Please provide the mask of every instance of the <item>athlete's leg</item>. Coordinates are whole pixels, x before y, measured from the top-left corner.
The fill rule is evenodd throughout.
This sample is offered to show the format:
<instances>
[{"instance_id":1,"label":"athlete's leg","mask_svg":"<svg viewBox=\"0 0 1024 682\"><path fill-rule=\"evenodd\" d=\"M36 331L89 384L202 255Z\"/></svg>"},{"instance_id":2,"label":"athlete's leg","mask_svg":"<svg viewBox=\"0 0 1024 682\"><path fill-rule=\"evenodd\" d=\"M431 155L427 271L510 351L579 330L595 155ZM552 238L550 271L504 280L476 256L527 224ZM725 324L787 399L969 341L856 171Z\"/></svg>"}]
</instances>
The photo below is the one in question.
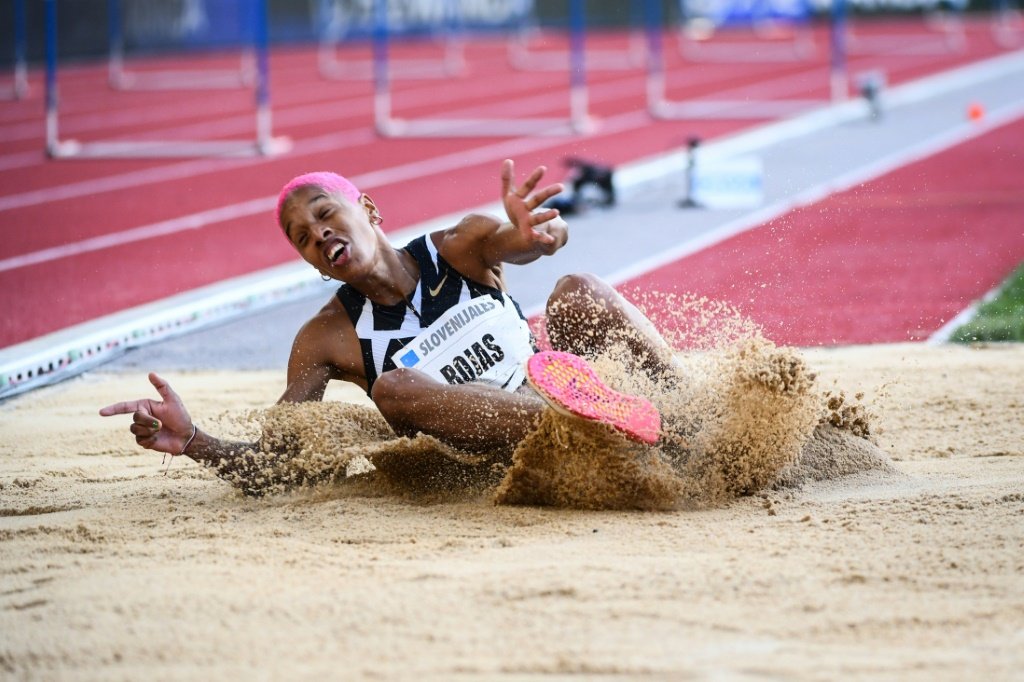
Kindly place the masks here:
<instances>
[{"instance_id":1,"label":"athlete's leg","mask_svg":"<svg viewBox=\"0 0 1024 682\"><path fill-rule=\"evenodd\" d=\"M384 417L399 435L412 436L419 432L430 435L451 446L474 453L508 454L535 426L546 403L528 388L512 393L490 386L475 383L452 385L439 382L416 370L399 368L383 373L374 384L371 396Z\"/></svg>"},{"instance_id":2,"label":"athlete's leg","mask_svg":"<svg viewBox=\"0 0 1024 682\"><path fill-rule=\"evenodd\" d=\"M547 332L553 348L586 357L593 357L615 344L625 344L643 369L655 377L661 377L674 366L673 350L649 319L603 280L591 274L574 274L560 278L547 302Z\"/></svg>"}]
</instances>

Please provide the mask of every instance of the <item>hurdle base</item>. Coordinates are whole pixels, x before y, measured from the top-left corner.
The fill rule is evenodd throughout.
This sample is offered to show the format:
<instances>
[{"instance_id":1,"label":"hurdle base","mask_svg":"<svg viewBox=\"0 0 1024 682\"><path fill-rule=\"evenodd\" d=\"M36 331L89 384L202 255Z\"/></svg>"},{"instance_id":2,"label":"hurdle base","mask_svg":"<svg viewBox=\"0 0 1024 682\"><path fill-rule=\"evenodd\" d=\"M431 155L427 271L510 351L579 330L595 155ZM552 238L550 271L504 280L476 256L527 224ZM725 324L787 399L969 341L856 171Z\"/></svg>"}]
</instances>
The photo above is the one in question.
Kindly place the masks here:
<instances>
[{"instance_id":1,"label":"hurdle base","mask_svg":"<svg viewBox=\"0 0 1024 682\"><path fill-rule=\"evenodd\" d=\"M527 136L571 136L591 134L599 128L599 122L595 118L588 116L581 120L553 119L424 119L414 120L390 118L379 120L376 125L377 132L384 137L504 137Z\"/></svg>"},{"instance_id":2,"label":"hurdle base","mask_svg":"<svg viewBox=\"0 0 1024 682\"><path fill-rule=\"evenodd\" d=\"M273 156L285 153L293 146L289 137L277 137L264 141L186 141L182 142L168 141L134 141L130 142L112 141L81 142L72 139L52 142L47 146L47 154L53 159L122 158L168 158Z\"/></svg>"},{"instance_id":3,"label":"hurdle base","mask_svg":"<svg viewBox=\"0 0 1024 682\"><path fill-rule=\"evenodd\" d=\"M654 118L665 120L736 119L767 119L793 116L827 104L824 100L795 100L761 101L728 100L670 101L663 99L654 99L649 104L649 112Z\"/></svg>"},{"instance_id":4,"label":"hurdle base","mask_svg":"<svg viewBox=\"0 0 1024 682\"><path fill-rule=\"evenodd\" d=\"M215 72L208 73L183 71L161 71L152 73L138 72L121 72L111 75L109 81L112 88L117 90L132 91L183 90L201 90L244 89L253 87L256 78L253 73Z\"/></svg>"}]
</instances>

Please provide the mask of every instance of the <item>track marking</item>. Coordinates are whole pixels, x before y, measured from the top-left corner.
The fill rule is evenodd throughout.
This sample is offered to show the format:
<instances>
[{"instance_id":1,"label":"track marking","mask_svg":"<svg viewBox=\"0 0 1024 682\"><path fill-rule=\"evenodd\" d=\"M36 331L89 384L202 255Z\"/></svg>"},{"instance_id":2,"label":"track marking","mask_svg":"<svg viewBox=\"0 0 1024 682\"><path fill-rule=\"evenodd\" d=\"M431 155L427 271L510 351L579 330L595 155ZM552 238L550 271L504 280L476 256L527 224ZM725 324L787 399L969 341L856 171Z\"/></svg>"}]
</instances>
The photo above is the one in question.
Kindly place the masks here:
<instances>
[{"instance_id":1,"label":"track marking","mask_svg":"<svg viewBox=\"0 0 1024 682\"><path fill-rule=\"evenodd\" d=\"M765 224L795 209L809 205L905 166L982 135L1024 117L1024 100L992 112L983 123L969 122L963 123L900 151L888 155L872 163L859 167L832 179L807 188L784 200L776 202L682 243L674 248L621 269L606 278L613 287L657 269L749 230Z\"/></svg>"},{"instance_id":2,"label":"track marking","mask_svg":"<svg viewBox=\"0 0 1024 682\"><path fill-rule=\"evenodd\" d=\"M115 233L39 250L0 260L0 273L76 254L104 249L262 213L271 209L277 197L271 196L216 208ZM356 185L370 189L391 184L563 144L562 138L535 138L523 137L353 176ZM706 146L706 157L729 156L805 134L853 117L860 111L861 102L851 101L839 106L829 107L733 136ZM1022 55L1009 55L978 63L894 88L887 97L888 103L899 105L958 88L984 77L995 77L1020 67L1024 62ZM194 174L200 167L220 169L238 164L229 160L199 160L70 185L64 190L78 196L135 186L132 179L145 175L153 182ZM667 253L659 256L669 262L768 220L803 203L813 201L827 184L801 193L787 201L767 207L689 242L672 251L676 256L669 258ZM652 161L630 164L618 174L624 185L637 184L680 167L678 154L669 154ZM593 137L619 133L650 124L646 112L631 112L603 120L603 126ZM301 145L302 149L330 150L370 134L368 130L330 134ZM0 210L9 210L12 204L28 205L62 198L57 189L0 197ZM990 129L999 114L994 114L981 124L960 125L960 130L977 132ZM615 274L627 273L650 262L643 261ZM901 156L897 154L880 161L891 159L898 165Z\"/></svg>"}]
</instances>

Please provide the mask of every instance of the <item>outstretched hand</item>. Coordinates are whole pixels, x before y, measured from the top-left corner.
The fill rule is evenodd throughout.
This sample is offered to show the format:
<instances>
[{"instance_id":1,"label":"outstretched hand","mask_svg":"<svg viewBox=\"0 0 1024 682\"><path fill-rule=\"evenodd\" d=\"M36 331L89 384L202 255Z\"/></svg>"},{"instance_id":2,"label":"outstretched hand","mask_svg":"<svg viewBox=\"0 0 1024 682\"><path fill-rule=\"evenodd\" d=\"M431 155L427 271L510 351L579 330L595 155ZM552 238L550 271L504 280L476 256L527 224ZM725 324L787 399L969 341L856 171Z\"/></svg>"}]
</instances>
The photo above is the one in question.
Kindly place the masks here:
<instances>
[{"instance_id":1,"label":"outstretched hand","mask_svg":"<svg viewBox=\"0 0 1024 682\"><path fill-rule=\"evenodd\" d=\"M558 194L563 190L563 186L558 183L547 186L535 193L534 190L546 171L544 166L537 167L518 188L514 184L514 162L507 158L503 163L501 173L503 201L506 213L510 221L524 237L531 241L538 241L544 244L553 244L556 238L547 232L536 229L537 225L542 225L558 217L560 212L556 209L533 212L548 199Z\"/></svg>"},{"instance_id":2,"label":"outstretched hand","mask_svg":"<svg viewBox=\"0 0 1024 682\"><path fill-rule=\"evenodd\" d=\"M146 398L116 403L102 408L98 413L104 417L122 414L133 414L133 422L129 429L135 436L137 443L144 448L174 455L181 454L188 440L193 435L193 425L190 415L179 397L166 381L154 373L149 373L149 380L159 393L161 400L155 400Z\"/></svg>"}]
</instances>

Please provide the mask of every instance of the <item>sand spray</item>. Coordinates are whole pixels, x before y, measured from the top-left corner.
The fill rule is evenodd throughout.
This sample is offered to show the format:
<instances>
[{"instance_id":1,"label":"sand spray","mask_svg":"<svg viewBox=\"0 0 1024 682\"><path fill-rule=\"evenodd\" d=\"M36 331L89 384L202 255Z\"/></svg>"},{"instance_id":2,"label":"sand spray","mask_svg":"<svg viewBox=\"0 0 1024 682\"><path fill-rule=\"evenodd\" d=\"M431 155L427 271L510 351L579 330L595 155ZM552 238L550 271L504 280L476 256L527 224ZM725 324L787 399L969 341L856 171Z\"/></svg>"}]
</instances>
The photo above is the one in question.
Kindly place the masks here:
<instances>
[{"instance_id":1,"label":"sand spray","mask_svg":"<svg viewBox=\"0 0 1024 682\"><path fill-rule=\"evenodd\" d=\"M808 481L889 467L887 456L872 442L871 416L858 395L851 399L839 390L823 391L797 350L777 347L748 319L729 306L696 297L648 293L629 296L654 325L639 335L661 334L665 346L652 357L640 349L651 346L622 333L601 339L588 358L597 374L614 389L648 397L663 414L663 435L655 447L631 442L606 427L546 410L535 428L510 454L468 454L454 449L429 436L397 437L374 407L334 402L278 405L268 409L219 416L215 429L260 442L258 448L246 448L215 466L217 473L247 494L261 495L312 487L329 494L395 494L427 502L474 497L500 504L546 505L571 508L658 510L715 506L771 486L798 486ZM542 319L536 328L541 346L549 341ZM587 305L579 304L573 314L588 315Z\"/></svg>"}]
</instances>

